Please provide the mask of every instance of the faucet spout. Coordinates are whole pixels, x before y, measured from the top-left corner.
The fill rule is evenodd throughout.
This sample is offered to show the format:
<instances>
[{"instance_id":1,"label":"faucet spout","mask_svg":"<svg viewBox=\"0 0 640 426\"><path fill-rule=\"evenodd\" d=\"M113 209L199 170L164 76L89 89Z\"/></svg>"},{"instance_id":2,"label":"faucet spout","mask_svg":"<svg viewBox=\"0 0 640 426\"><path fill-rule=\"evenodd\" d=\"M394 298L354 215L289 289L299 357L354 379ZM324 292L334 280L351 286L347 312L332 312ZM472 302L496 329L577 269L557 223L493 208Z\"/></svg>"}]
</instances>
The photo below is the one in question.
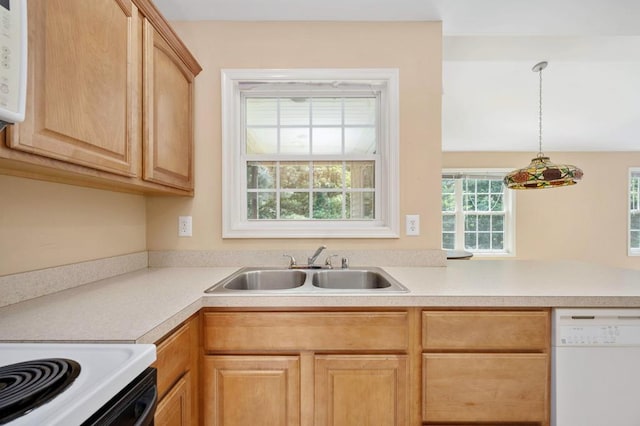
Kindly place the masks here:
<instances>
[{"instance_id":1,"label":"faucet spout","mask_svg":"<svg viewBox=\"0 0 640 426\"><path fill-rule=\"evenodd\" d=\"M327 248L325 245L323 245L319 247L312 256L308 258L308 266L313 266L316 260L321 253L321 252Z\"/></svg>"}]
</instances>

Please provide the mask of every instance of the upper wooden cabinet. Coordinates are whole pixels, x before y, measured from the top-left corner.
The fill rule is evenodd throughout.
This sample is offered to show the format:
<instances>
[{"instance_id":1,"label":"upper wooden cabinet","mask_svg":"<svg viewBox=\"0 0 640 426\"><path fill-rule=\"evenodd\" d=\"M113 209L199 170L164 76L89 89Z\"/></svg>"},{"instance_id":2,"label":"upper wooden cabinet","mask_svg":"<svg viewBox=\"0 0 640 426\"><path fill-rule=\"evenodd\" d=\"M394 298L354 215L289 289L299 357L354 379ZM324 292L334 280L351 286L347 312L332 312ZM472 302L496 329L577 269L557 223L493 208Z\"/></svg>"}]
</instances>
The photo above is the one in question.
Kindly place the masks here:
<instances>
[{"instance_id":1,"label":"upper wooden cabinet","mask_svg":"<svg viewBox=\"0 0 640 426\"><path fill-rule=\"evenodd\" d=\"M144 100L143 104L144 118L144 159L143 176L145 180L188 190L193 189L193 124L192 120L193 90L194 75L148 20L144 20Z\"/></svg>"},{"instance_id":2,"label":"upper wooden cabinet","mask_svg":"<svg viewBox=\"0 0 640 426\"><path fill-rule=\"evenodd\" d=\"M27 105L25 122L7 128L6 145L0 148L0 172L88 186L156 193L193 194L193 82L201 68L153 5L147 0L35 0L29 2L29 43Z\"/></svg>"}]
</instances>

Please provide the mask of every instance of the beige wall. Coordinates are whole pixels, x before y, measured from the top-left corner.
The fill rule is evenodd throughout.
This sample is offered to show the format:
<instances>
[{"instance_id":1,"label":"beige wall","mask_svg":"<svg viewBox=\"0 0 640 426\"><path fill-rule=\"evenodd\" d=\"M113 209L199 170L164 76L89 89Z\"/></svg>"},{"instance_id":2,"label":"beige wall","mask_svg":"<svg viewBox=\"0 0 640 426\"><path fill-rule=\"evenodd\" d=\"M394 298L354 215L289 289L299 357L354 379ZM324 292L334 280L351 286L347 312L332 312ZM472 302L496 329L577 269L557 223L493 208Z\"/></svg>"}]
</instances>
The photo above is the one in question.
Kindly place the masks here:
<instances>
[{"instance_id":1,"label":"beige wall","mask_svg":"<svg viewBox=\"0 0 640 426\"><path fill-rule=\"evenodd\" d=\"M50 267L141 251L145 250L145 201L143 196L132 195L0 175L0 276Z\"/></svg>"},{"instance_id":2,"label":"beige wall","mask_svg":"<svg viewBox=\"0 0 640 426\"><path fill-rule=\"evenodd\" d=\"M604 152L594 153L573 152L569 153L547 153L553 162L574 164L582 169L585 175L580 183L574 186L542 190L516 191L516 257L522 259L568 259L602 263L614 266L640 269L640 256L628 257L627 253L628 168L640 166L640 152ZM443 168L467 167L472 168L494 167L519 168L527 165L536 153L510 153L467 152L465 153L443 153Z\"/></svg>"},{"instance_id":3,"label":"beige wall","mask_svg":"<svg viewBox=\"0 0 640 426\"><path fill-rule=\"evenodd\" d=\"M199 250L279 248L309 248L325 242L330 248L416 248L431 249L440 247L440 229L439 194L441 99L441 23L412 22L392 23L312 23L175 22L174 27L185 43L198 59L204 70L196 79L195 117L196 193L193 199L152 197L147 200L147 243L149 250ZM400 135L401 177L400 214L421 214L422 236L386 240L269 240L259 239L223 240L221 236L221 173L220 70L225 68L400 68ZM177 219L178 215L192 215L194 236L190 238L177 238Z\"/></svg>"}]
</instances>

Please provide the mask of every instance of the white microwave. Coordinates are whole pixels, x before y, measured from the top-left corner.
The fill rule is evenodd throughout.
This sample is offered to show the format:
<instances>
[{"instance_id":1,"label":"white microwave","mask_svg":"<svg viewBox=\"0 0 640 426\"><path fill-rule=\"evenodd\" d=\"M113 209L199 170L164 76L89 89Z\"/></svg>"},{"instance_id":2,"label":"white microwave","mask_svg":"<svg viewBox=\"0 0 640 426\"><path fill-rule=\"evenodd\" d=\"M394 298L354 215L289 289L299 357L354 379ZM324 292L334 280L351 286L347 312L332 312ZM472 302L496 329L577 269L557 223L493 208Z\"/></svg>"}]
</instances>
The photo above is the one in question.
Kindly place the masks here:
<instances>
[{"instance_id":1,"label":"white microwave","mask_svg":"<svg viewBox=\"0 0 640 426\"><path fill-rule=\"evenodd\" d=\"M25 114L27 71L27 0L0 0L0 118L1 124L14 123L23 121Z\"/></svg>"}]
</instances>

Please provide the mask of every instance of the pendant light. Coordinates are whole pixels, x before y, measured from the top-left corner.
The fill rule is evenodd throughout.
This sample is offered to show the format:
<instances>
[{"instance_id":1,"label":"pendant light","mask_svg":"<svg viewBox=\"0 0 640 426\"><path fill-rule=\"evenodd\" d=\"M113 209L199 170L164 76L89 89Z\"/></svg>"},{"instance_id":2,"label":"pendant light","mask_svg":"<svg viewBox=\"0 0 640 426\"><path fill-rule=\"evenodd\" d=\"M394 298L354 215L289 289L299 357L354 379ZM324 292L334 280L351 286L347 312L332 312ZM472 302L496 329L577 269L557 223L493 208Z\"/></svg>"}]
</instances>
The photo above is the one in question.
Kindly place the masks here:
<instances>
[{"instance_id":1,"label":"pendant light","mask_svg":"<svg viewBox=\"0 0 640 426\"><path fill-rule=\"evenodd\" d=\"M543 154L542 149L542 71L547 67L547 62L540 62L533 67L532 71L539 73L539 151L537 157L533 158L531 162L527 167L510 172L504 179L504 184L510 189L540 189L564 186L576 184L583 176L582 170L572 165L558 165L551 162L549 158Z\"/></svg>"}]
</instances>

